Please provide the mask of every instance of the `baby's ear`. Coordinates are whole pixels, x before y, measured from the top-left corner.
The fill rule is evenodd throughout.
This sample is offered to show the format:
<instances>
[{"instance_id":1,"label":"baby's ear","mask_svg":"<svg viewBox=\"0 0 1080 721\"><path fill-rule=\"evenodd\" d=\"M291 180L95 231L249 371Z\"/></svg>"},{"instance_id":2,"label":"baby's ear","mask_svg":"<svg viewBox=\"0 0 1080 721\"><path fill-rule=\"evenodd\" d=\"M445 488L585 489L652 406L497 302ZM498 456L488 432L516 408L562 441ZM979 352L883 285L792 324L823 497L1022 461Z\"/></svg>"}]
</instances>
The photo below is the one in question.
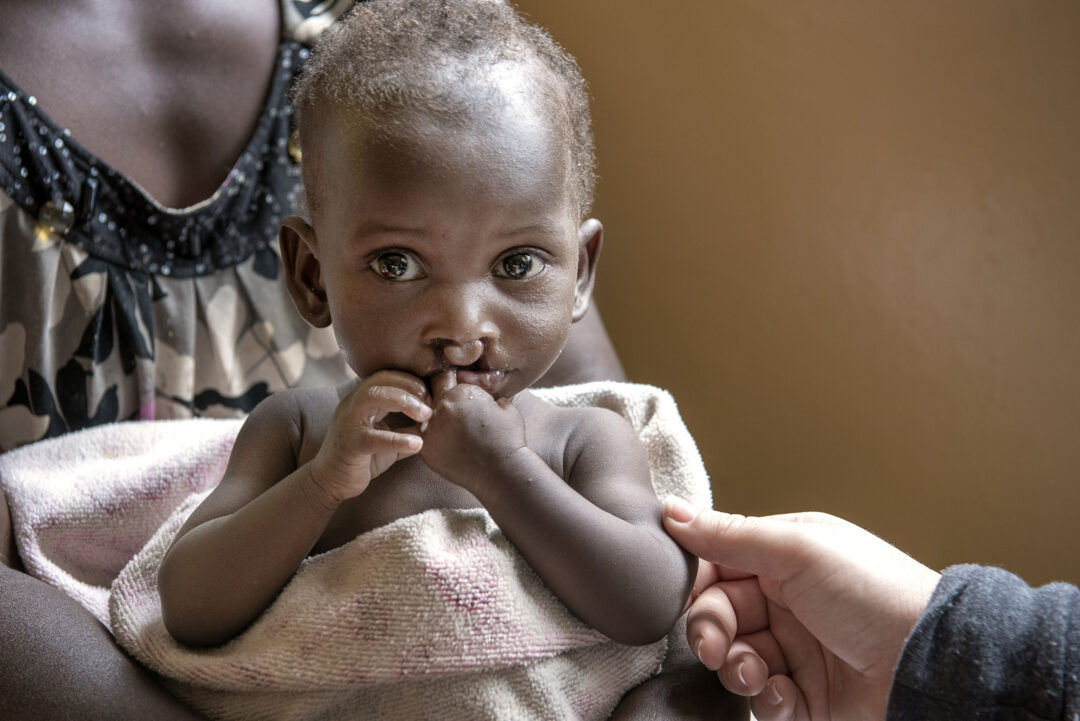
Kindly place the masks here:
<instances>
[{"instance_id":1,"label":"baby's ear","mask_svg":"<svg viewBox=\"0 0 1080 721\"><path fill-rule=\"evenodd\" d=\"M311 325L319 328L329 326L331 321L329 306L321 279L321 266L317 256L318 245L314 230L308 223L298 216L288 216L283 220L279 233L279 244L284 269L286 284L295 305L303 318Z\"/></svg>"},{"instance_id":2,"label":"baby's ear","mask_svg":"<svg viewBox=\"0 0 1080 721\"><path fill-rule=\"evenodd\" d=\"M596 274L596 268L602 246L603 236L603 230L601 222L593 217L584 221L578 229L579 243L579 256L573 317L574 322L579 321L586 313L590 305Z\"/></svg>"}]
</instances>

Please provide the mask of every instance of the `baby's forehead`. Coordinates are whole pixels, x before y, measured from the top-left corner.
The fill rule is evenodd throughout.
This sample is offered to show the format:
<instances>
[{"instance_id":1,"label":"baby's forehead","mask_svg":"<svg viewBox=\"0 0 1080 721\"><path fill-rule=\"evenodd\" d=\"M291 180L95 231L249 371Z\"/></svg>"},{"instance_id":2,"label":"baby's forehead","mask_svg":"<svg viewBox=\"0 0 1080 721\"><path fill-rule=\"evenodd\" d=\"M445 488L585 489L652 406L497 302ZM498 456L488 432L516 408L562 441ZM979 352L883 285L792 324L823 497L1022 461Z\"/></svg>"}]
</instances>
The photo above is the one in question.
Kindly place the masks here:
<instances>
[{"instance_id":1,"label":"baby's forehead","mask_svg":"<svg viewBox=\"0 0 1080 721\"><path fill-rule=\"evenodd\" d=\"M315 127L303 129L304 164L328 162L328 153L380 154L385 146L391 146L431 166L443 163L462 165L467 161L500 169L533 172L537 166L557 165L565 183L577 183L570 175L572 130L563 113L542 93L535 92L530 80L517 73L501 73L489 82L461 86L437 99L389 98L378 103L330 101L305 117L315 120Z\"/></svg>"},{"instance_id":2,"label":"baby's forehead","mask_svg":"<svg viewBox=\"0 0 1080 721\"><path fill-rule=\"evenodd\" d=\"M573 131L566 103L558 89L558 82L547 68L537 61L516 59L478 65L461 60L430 64L411 74L374 92L338 93L331 91L319 93L313 100L314 112L306 112L302 118L329 113L362 118L380 126L391 127L422 122L445 127L448 131L482 124L487 119L499 119L502 114L511 113L543 121L551 131L572 135Z\"/></svg>"},{"instance_id":3,"label":"baby's forehead","mask_svg":"<svg viewBox=\"0 0 1080 721\"><path fill-rule=\"evenodd\" d=\"M336 207L355 202L352 197L385 198L388 203L412 202L431 192L442 198L456 197L455 206L480 213L490 198L507 208L532 208L532 212L555 215L577 226L581 210L566 139L543 113L528 104L502 103L475 105L469 112L446 115L404 106L374 114L355 107L339 107L321 115L323 127L309 137L313 146L305 148L303 160L314 207L330 202ZM446 185L458 186L462 192L456 196L443 191ZM430 210L433 206L426 201L421 207Z\"/></svg>"}]
</instances>

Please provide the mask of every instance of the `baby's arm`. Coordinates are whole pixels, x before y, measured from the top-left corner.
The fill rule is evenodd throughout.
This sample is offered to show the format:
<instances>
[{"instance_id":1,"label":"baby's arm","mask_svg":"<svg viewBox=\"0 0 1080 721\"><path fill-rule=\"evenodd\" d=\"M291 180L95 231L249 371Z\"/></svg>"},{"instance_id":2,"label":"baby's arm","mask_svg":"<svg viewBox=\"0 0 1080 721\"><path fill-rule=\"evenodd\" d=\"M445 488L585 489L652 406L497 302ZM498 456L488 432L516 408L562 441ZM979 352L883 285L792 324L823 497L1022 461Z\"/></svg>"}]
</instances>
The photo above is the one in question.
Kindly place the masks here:
<instances>
[{"instance_id":1,"label":"baby's arm","mask_svg":"<svg viewBox=\"0 0 1080 721\"><path fill-rule=\"evenodd\" d=\"M298 466L303 420L297 394L286 392L271 397L254 409L238 435L223 480L184 524L162 563L158 578L164 623L176 640L193 645L211 645L224 642L247 627L273 600L320 538L341 502L362 493L371 479L401 457L415 454L421 445L418 436L386 430L380 423L389 412L401 412L422 423L431 413L423 399L428 393L420 380L402 373L384 372L369 377L335 407L336 391L328 390L310 410L316 418L319 412L334 413L319 451L310 461Z\"/></svg>"},{"instance_id":2,"label":"baby's arm","mask_svg":"<svg viewBox=\"0 0 1080 721\"><path fill-rule=\"evenodd\" d=\"M581 619L617 641L636 645L662 639L680 616L696 572L696 558L682 550L662 529L660 504L652 489L647 459L637 435L623 417L601 409L580 409L565 455L565 482L525 442L525 427L519 411L506 400L495 401L478 387L456 386L438 403L424 442L422 457L435 471L475 494L510 540L559 598Z\"/></svg>"}]
</instances>

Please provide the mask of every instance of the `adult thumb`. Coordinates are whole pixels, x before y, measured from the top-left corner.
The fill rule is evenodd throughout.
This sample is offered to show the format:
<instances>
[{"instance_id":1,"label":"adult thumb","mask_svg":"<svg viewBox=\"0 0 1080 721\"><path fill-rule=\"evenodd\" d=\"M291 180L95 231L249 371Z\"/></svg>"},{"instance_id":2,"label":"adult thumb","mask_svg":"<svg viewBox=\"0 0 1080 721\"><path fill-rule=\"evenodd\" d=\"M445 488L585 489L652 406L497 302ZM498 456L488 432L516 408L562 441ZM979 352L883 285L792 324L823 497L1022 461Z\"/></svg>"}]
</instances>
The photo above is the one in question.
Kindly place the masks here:
<instances>
[{"instance_id":1,"label":"adult thumb","mask_svg":"<svg viewBox=\"0 0 1080 721\"><path fill-rule=\"evenodd\" d=\"M685 549L704 560L753 575L782 578L792 575L799 570L798 558L809 540L810 531L802 524L771 518L745 516L708 509L696 509L677 497L669 497L664 504L663 522L668 534Z\"/></svg>"}]
</instances>

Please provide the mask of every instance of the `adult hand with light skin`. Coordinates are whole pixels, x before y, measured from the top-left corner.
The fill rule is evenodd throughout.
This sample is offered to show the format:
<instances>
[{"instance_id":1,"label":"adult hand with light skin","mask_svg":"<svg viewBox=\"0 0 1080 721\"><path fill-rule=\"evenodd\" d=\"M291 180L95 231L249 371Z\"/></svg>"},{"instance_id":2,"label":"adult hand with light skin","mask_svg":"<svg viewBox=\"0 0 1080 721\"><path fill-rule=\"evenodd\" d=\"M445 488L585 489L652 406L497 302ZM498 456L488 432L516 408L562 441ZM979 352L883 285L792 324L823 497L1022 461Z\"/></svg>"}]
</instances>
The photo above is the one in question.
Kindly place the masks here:
<instances>
[{"instance_id":1,"label":"adult hand with light skin","mask_svg":"<svg viewBox=\"0 0 1080 721\"><path fill-rule=\"evenodd\" d=\"M885 719L894 670L906 639L925 609L941 576L862 528L834 516L818 513L801 513L763 517L748 517L692 508L680 499L668 498L664 510L664 527L677 542L702 559L687 618L687 637L692 650L707 667L717 671L721 684L734 693L751 697L750 706L758 721L824 721Z\"/></svg>"}]
</instances>

